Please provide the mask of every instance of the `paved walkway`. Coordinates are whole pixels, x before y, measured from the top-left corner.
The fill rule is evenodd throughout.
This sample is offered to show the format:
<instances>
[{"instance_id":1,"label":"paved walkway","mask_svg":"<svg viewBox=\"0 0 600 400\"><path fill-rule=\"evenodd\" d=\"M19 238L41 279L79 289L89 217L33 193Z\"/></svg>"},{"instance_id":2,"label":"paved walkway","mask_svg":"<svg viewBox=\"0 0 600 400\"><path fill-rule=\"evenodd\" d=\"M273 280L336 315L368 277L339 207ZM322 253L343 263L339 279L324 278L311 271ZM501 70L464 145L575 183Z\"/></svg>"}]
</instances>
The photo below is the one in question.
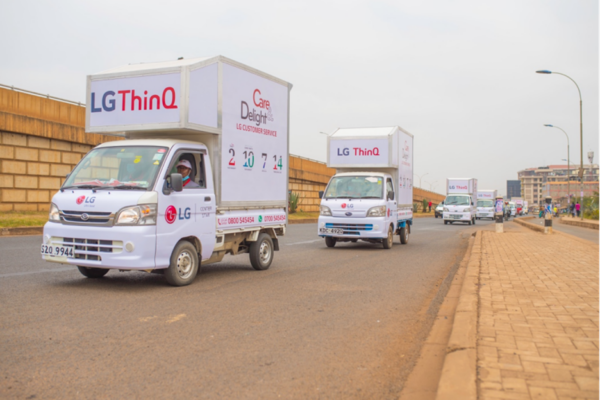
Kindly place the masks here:
<instances>
[{"instance_id":1,"label":"paved walkway","mask_svg":"<svg viewBox=\"0 0 600 400\"><path fill-rule=\"evenodd\" d=\"M599 269L598 246L563 235L545 235L524 229L500 234L483 231L480 279L480 294L477 351L478 391L480 399L599 399L599 370L598 289Z\"/></svg>"}]
</instances>

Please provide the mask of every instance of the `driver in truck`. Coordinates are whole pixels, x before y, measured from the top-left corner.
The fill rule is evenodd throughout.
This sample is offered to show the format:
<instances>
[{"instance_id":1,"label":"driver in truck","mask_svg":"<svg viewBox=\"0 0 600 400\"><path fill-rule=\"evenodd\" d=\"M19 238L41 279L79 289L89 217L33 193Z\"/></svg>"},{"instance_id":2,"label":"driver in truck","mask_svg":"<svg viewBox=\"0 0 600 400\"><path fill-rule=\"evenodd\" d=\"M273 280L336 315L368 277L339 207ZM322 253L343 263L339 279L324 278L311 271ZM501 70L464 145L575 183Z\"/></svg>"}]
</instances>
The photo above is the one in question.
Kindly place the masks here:
<instances>
[{"instance_id":1,"label":"driver in truck","mask_svg":"<svg viewBox=\"0 0 600 400\"><path fill-rule=\"evenodd\" d=\"M183 187L188 188L198 188L201 187L190 178L190 174L192 170L191 163L187 160L180 160L176 167L177 171L182 175L183 183Z\"/></svg>"}]
</instances>

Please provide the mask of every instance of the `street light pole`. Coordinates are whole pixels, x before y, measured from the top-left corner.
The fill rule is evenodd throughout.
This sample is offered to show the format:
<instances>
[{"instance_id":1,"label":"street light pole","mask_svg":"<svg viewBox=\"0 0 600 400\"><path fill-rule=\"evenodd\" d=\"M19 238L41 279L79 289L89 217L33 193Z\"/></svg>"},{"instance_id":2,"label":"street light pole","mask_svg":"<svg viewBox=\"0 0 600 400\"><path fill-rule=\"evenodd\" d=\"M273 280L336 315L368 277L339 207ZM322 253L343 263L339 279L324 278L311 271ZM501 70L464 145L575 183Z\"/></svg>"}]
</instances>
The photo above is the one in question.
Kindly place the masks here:
<instances>
[{"instance_id":1,"label":"street light pole","mask_svg":"<svg viewBox=\"0 0 600 400\"><path fill-rule=\"evenodd\" d=\"M582 98L580 89L576 82L572 78L567 75L562 73L545 70L539 70L535 73L546 74L556 74L564 76L569 79L574 83L577 88L579 94L580 100L580 170L578 175L580 179L580 200L581 220L583 220L583 189L583 170L584 172L583 163L583 138L582 115Z\"/></svg>"},{"instance_id":2,"label":"street light pole","mask_svg":"<svg viewBox=\"0 0 600 400\"><path fill-rule=\"evenodd\" d=\"M567 194L568 204L570 204L570 146L568 134L561 128L557 126L554 126L550 124L546 124L543 126L549 127L553 127L559 129L565 134L567 138L568 148L568 157L567 162L568 160L568 166L567 181L568 185Z\"/></svg>"},{"instance_id":3,"label":"street light pole","mask_svg":"<svg viewBox=\"0 0 600 400\"><path fill-rule=\"evenodd\" d=\"M421 183L422 177L426 176L429 173L426 173L421 176L417 175L419 174L413 174L416 175L418 178L419 176L419 188L422 188Z\"/></svg>"}]
</instances>

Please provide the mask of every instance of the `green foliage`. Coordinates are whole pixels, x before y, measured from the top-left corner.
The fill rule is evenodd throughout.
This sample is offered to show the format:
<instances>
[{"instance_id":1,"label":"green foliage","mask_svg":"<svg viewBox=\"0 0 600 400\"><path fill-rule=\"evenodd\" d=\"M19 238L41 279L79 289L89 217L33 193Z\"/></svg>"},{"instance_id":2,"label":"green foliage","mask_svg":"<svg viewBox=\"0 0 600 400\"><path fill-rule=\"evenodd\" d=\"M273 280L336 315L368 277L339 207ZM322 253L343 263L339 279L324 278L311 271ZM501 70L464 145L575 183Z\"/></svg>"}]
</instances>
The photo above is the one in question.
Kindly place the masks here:
<instances>
[{"instance_id":1,"label":"green foliage","mask_svg":"<svg viewBox=\"0 0 600 400\"><path fill-rule=\"evenodd\" d=\"M423 199L422 202L422 210L423 212L427 212L428 208L428 201L427 199Z\"/></svg>"},{"instance_id":2,"label":"green foliage","mask_svg":"<svg viewBox=\"0 0 600 400\"><path fill-rule=\"evenodd\" d=\"M584 197L583 202L583 207L584 215L583 213L584 218L599 220L599 192L595 191L593 196Z\"/></svg>"},{"instance_id":3,"label":"green foliage","mask_svg":"<svg viewBox=\"0 0 600 400\"><path fill-rule=\"evenodd\" d=\"M301 194L292 192L289 197L289 213L291 214L296 213L297 210L300 197L300 195Z\"/></svg>"},{"instance_id":4,"label":"green foliage","mask_svg":"<svg viewBox=\"0 0 600 400\"><path fill-rule=\"evenodd\" d=\"M413 203L413 212L415 213L417 212L419 207L419 203Z\"/></svg>"}]
</instances>

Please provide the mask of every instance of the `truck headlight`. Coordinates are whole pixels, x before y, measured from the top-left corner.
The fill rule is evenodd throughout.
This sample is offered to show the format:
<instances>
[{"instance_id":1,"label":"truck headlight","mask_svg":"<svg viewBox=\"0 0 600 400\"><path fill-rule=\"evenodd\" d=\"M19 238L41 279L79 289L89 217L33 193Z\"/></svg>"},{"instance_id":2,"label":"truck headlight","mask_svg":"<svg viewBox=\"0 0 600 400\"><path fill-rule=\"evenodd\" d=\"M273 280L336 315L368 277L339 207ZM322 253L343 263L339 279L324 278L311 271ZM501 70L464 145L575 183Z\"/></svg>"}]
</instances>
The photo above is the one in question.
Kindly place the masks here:
<instances>
[{"instance_id":1,"label":"truck headlight","mask_svg":"<svg viewBox=\"0 0 600 400\"><path fill-rule=\"evenodd\" d=\"M52 222L60 222L60 216L58 207L53 203L52 202L49 212L49 221Z\"/></svg>"},{"instance_id":2,"label":"truck headlight","mask_svg":"<svg viewBox=\"0 0 600 400\"><path fill-rule=\"evenodd\" d=\"M370 208L367 213L367 217L382 217L386 216L386 207L384 204L383 206L379 206Z\"/></svg>"},{"instance_id":3,"label":"truck headlight","mask_svg":"<svg viewBox=\"0 0 600 400\"><path fill-rule=\"evenodd\" d=\"M445 212L449 212L449 209L446 207L444 207L443 210Z\"/></svg>"},{"instance_id":4,"label":"truck headlight","mask_svg":"<svg viewBox=\"0 0 600 400\"><path fill-rule=\"evenodd\" d=\"M321 205L320 208L320 215L325 216L332 216L331 211L329 207Z\"/></svg>"},{"instance_id":5,"label":"truck headlight","mask_svg":"<svg viewBox=\"0 0 600 400\"><path fill-rule=\"evenodd\" d=\"M115 225L156 225L157 208L155 203L148 205L142 205L126 207L122 209L118 212Z\"/></svg>"},{"instance_id":6,"label":"truck headlight","mask_svg":"<svg viewBox=\"0 0 600 400\"><path fill-rule=\"evenodd\" d=\"M469 212L472 210L470 208L466 208L462 211L465 212Z\"/></svg>"}]
</instances>

